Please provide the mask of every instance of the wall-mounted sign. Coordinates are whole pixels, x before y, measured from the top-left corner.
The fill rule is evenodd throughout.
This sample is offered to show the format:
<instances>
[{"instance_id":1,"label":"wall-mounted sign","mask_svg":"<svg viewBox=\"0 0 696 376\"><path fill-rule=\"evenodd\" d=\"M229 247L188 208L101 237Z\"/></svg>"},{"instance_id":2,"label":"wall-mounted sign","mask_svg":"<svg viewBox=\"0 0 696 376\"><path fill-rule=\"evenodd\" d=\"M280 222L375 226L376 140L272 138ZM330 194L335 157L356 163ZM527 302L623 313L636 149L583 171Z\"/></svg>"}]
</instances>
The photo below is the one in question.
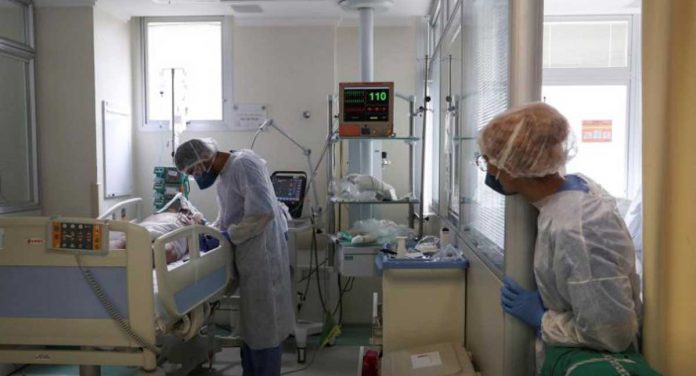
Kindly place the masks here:
<instances>
[{"instance_id":1,"label":"wall-mounted sign","mask_svg":"<svg viewBox=\"0 0 696 376\"><path fill-rule=\"evenodd\" d=\"M253 130L257 130L260 125L267 119L267 109L266 105L260 104L243 104L235 104L233 108L234 112L234 117L232 130L246 131Z\"/></svg>"},{"instance_id":2,"label":"wall-mounted sign","mask_svg":"<svg viewBox=\"0 0 696 376\"><path fill-rule=\"evenodd\" d=\"M612 120L582 120L582 142L592 143L605 142L612 142Z\"/></svg>"}]
</instances>

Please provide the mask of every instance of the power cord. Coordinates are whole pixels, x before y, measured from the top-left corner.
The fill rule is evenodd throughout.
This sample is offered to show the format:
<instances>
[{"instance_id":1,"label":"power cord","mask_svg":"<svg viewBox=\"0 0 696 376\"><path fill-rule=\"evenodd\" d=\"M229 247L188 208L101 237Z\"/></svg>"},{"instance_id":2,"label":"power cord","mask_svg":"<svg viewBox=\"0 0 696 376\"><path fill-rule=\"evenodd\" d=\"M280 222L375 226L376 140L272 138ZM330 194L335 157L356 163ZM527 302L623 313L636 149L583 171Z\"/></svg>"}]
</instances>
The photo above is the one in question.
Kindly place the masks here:
<instances>
[{"instance_id":1,"label":"power cord","mask_svg":"<svg viewBox=\"0 0 696 376\"><path fill-rule=\"evenodd\" d=\"M281 373L281 375L287 375L296 373L304 371L310 368L313 364L316 358L321 351L325 348L326 344L326 342L319 345L321 346L313 353L311 358L309 362L306 366L301 367L297 369L286 371Z\"/></svg>"},{"instance_id":2,"label":"power cord","mask_svg":"<svg viewBox=\"0 0 696 376\"><path fill-rule=\"evenodd\" d=\"M80 255L75 255L78 266L81 271L83 276L94 294L111 317L115 321L117 322L119 327L123 332L136 341L140 345L158 355L160 354L160 349L155 346L133 331L129 324L126 321L96 280L91 271L83 266Z\"/></svg>"}]
</instances>

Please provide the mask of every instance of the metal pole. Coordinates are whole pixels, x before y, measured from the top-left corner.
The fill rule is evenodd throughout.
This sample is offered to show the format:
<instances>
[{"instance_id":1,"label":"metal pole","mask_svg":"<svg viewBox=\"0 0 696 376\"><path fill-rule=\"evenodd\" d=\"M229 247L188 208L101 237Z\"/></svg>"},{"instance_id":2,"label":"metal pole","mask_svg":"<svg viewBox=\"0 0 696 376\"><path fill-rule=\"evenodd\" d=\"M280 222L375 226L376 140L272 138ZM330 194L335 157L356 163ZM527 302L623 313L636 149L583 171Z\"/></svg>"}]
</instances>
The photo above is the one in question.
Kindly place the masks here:
<instances>
[{"instance_id":1,"label":"metal pole","mask_svg":"<svg viewBox=\"0 0 696 376\"><path fill-rule=\"evenodd\" d=\"M275 122L271 120L269 123L269 126L276 129L278 132L295 145L306 155L310 155L311 154L311 150L298 143L297 141L286 132L282 128L275 124Z\"/></svg>"},{"instance_id":2,"label":"metal pole","mask_svg":"<svg viewBox=\"0 0 696 376\"><path fill-rule=\"evenodd\" d=\"M425 158L426 133L427 115L428 113L427 108L429 99L428 94L428 62L429 58L426 53L425 59L424 80L423 82L424 86L423 94L424 92L423 106L424 106L422 127L421 148L421 158L420 195L419 218L419 238L423 238L424 214L424 206L427 204L424 202Z\"/></svg>"},{"instance_id":3,"label":"metal pole","mask_svg":"<svg viewBox=\"0 0 696 376\"><path fill-rule=\"evenodd\" d=\"M171 67L171 127L172 137L171 141L172 149L172 158L174 157L176 145L175 144L175 69Z\"/></svg>"},{"instance_id":4,"label":"metal pole","mask_svg":"<svg viewBox=\"0 0 696 376\"><path fill-rule=\"evenodd\" d=\"M333 129L333 95L328 95L328 132L329 152L326 164L327 172L327 201L326 206L327 234L336 234L335 223L335 210L329 193L333 179L334 157L334 149L332 144L334 140L332 139ZM328 242L329 262L332 267L334 264L334 246L333 242Z\"/></svg>"},{"instance_id":5,"label":"metal pole","mask_svg":"<svg viewBox=\"0 0 696 376\"><path fill-rule=\"evenodd\" d=\"M409 142L409 181L411 194L415 196L416 186L414 170L416 161L415 160L415 152L414 148L415 144L414 142ZM414 137L415 131L416 101L416 96L409 96L409 137ZM408 218L409 228L414 228L415 213L413 204L408 204Z\"/></svg>"},{"instance_id":6,"label":"metal pole","mask_svg":"<svg viewBox=\"0 0 696 376\"><path fill-rule=\"evenodd\" d=\"M360 18L360 27L359 31L360 37L361 78L362 81L369 82L374 80L374 70L373 66L374 60L374 10L371 8L360 8L359 12Z\"/></svg>"},{"instance_id":7,"label":"metal pole","mask_svg":"<svg viewBox=\"0 0 696 376\"><path fill-rule=\"evenodd\" d=\"M448 82L449 80L448 87L448 95L446 99L449 105L448 111L450 111L452 106L452 54L448 55Z\"/></svg>"},{"instance_id":8,"label":"metal pole","mask_svg":"<svg viewBox=\"0 0 696 376\"><path fill-rule=\"evenodd\" d=\"M361 81L370 82L374 80L374 9L368 7L359 9L360 24L359 33L359 52ZM377 142L369 140L349 140L348 145L349 151L348 155L349 161L348 169L349 173L357 173L381 178L381 165L377 166L377 162L382 161L375 156L375 151L379 146ZM374 208L370 205L354 205L349 208L349 222L374 217Z\"/></svg>"}]
</instances>

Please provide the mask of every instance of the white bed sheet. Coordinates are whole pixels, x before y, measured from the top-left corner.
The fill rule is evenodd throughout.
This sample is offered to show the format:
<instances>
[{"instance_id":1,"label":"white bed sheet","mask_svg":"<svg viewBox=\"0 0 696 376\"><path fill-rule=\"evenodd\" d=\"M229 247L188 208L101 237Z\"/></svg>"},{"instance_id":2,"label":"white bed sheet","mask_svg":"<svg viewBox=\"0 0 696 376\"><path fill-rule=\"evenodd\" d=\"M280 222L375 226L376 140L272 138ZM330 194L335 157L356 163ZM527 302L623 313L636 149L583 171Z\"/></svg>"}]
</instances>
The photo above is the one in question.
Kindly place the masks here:
<instances>
[{"instance_id":1,"label":"white bed sheet","mask_svg":"<svg viewBox=\"0 0 696 376\"><path fill-rule=\"evenodd\" d=\"M172 320L161 303L159 297L159 292L156 272L153 268L152 275L153 285L154 301L154 305L155 319L156 327L162 331L164 331L166 327L173 323ZM188 261L188 257L185 257L184 259L168 264L168 269L172 269L184 264L184 263Z\"/></svg>"}]
</instances>

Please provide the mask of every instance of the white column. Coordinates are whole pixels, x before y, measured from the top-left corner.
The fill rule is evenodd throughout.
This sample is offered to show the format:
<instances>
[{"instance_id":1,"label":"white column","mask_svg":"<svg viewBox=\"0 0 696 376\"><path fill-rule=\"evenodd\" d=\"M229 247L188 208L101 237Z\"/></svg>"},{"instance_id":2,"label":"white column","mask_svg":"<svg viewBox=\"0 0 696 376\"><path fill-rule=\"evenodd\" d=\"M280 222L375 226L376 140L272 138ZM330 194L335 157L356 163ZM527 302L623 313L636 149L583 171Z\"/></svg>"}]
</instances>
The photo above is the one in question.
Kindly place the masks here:
<instances>
[{"instance_id":1,"label":"white column","mask_svg":"<svg viewBox=\"0 0 696 376\"><path fill-rule=\"evenodd\" d=\"M543 24L543 0L530 0L526 1L511 1L510 40L510 103L513 108L529 102L539 101L541 96ZM506 198L505 254L504 273L512 277L524 287L530 289L536 289L533 271L533 260L536 231L536 210L518 195ZM535 340L533 330L510 315L505 315L504 375L534 374L534 344Z\"/></svg>"}]
</instances>

